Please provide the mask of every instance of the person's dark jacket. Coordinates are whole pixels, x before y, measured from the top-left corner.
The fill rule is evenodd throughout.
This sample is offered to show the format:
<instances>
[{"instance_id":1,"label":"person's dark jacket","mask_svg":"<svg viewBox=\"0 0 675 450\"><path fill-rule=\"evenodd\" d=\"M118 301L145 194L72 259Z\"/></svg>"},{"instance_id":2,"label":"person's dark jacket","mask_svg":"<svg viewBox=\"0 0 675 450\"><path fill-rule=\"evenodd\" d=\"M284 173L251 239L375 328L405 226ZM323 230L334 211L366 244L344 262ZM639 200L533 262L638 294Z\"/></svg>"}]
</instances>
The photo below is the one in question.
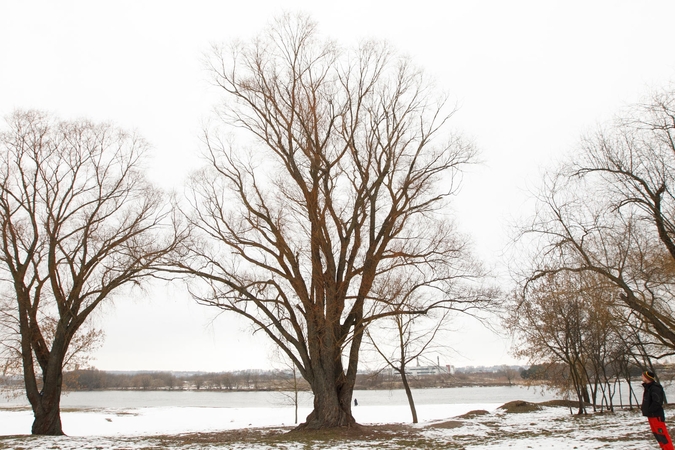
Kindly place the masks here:
<instances>
[{"instance_id":1,"label":"person's dark jacket","mask_svg":"<svg viewBox=\"0 0 675 450\"><path fill-rule=\"evenodd\" d=\"M664 391L661 385L655 382L643 383L644 391L642 405L641 404L642 415L649 417L659 417L663 421L665 421L665 416L663 406L665 396Z\"/></svg>"}]
</instances>

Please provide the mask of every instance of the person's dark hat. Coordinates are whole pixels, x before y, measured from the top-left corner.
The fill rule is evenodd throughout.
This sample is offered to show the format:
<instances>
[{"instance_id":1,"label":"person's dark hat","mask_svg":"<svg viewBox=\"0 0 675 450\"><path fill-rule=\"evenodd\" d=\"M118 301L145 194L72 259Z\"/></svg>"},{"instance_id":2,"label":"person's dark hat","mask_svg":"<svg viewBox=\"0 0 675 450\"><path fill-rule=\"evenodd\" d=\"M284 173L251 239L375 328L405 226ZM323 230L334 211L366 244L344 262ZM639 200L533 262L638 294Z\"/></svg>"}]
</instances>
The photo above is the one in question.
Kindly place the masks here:
<instances>
[{"instance_id":1,"label":"person's dark hat","mask_svg":"<svg viewBox=\"0 0 675 450\"><path fill-rule=\"evenodd\" d=\"M645 371L644 370L643 374L646 378L652 381L656 381L656 376L654 372L649 370Z\"/></svg>"}]
</instances>

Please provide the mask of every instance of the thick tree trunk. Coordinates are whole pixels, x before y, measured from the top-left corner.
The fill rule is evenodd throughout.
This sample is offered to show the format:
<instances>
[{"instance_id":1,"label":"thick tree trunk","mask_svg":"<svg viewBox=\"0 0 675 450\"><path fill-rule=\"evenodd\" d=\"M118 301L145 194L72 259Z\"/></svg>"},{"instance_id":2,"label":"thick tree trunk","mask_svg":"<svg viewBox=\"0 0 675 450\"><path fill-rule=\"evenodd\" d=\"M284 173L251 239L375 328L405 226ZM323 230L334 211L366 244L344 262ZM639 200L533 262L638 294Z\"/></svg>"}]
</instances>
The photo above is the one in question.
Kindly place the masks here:
<instances>
[{"instance_id":1,"label":"thick tree trunk","mask_svg":"<svg viewBox=\"0 0 675 450\"><path fill-rule=\"evenodd\" d=\"M349 369L346 374L342 363L343 349L341 342L343 330L340 321L340 310L335 305L341 303L333 298L332 302L327 302L331 307L325 306L326 316L324 316L324 307L314 308L309 311L307 323L308 348L310 359L303 375L310 385L314 396L314 409L307 417L304 423L300 424L296 429L319 429L357 426L352 414L351 405L358 361L358 353L362 332L355 332L352 338L349 360ZM316 274L317 279L321 279L322 274Z\"/></svg>"},{"instance_id":2,"label":"thick tree trunk","mask_svg":"<svg viewBox=\"0 0 675 450\"><path fill-rule=\"evenodd\" d=\"M314 409L307 417L304 423L300 424L296 429L318 429L356 426L356 422L352 415L351 404L353 392L354 380L350 379L351 375L347 376L344 372L340 359L340 348L325 346L315 354L321 354L324 358L316 358L312 365L312 376L308 379L314 395Z\"/></svg>"},{"instance_id":3,"label":"thick tree trunk","mask_svg":"<svg viewBox=\"0 0 675 450\"><path fill-rule=\"evenodd\" d=\"M41 397L40 405L36 408L34 405L33 409L34 415L34 420L31 431L33 435L63 435L60 413L60 388L59 390L59 394L51 398Z\"/></svg>"},{"instance_id":4,"label":"thick tree trunk","mask_svg":"<svg viewBox=\"0 0 675 450\"><path fill-rule=\"evenodd\" d=\"M340 388L344 385L337 383L330 383L331 380L322 380L327 382L322 382L312 386L314 397L314 409L307 417L305 422L297 427L297 429L321 429L326 428L349 427L355 426L356 422L352 415L351 406L352 391L346 392Z\"/></svg>"},{"instance_id":5,"label":"thick tree trunk","mask_svg":"<svg viewBox=\"0 0 675 450\"><path fill-rule=\"evenodd\" d=\"M29 363L24 369L24 375L26 382L26 391L28 399L31 405L34 416L34 420L31 431L33 435L63 435L62 425L60 415L60 403L63 379L62 374L62 358L56 356L52 354L48 365L42 379L43 383L42 388L39 392L34 371L35 367Z\"/></svg>"},{"instance_id":6,"label":"thick tree trunk","mask_svg":"<svg viewBox=\"0 0 675 450\"><path fill-rule=\"evenodd\" d=\"M31 403L32 408L34 415L34 420L31 431L33 435L63 435L62 425L60 415L60 403L62 387L62 372L60 366L55 372L45 377L43 389Z\"/></svg>"}]
</instances>

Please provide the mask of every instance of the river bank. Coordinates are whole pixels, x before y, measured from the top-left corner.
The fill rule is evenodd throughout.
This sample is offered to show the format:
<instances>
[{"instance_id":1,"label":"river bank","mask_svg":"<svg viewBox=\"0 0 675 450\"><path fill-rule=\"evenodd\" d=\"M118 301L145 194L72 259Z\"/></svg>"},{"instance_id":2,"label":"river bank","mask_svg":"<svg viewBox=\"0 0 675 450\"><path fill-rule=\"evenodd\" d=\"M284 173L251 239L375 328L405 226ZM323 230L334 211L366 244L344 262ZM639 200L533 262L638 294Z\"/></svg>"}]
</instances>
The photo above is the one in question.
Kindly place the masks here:
<instances>
[{"instance_id":1,"label":"river bank","mask_svg":"<svg viewBox=\"0 0 675 450\"><path fill-rule=\"evenodd\" d=\"M591 414L584 416L573 416L566 406L552 406L550 402L533 408L524 408L519 412L494 404L420 405L420 413L425 419L414 425L401 420L408 412L404 406L368 406L355 408L355 417L364 426L356 430L291 433L292 424L273 424L277 408L148 408L137 410L72 410L63 412L64 427L72 436L65 437L0 436L0 449L24 449L28 450L48 448L63 450L114 449L214 449L253 450L274 449L297 450L309 448L322 450L432 448L477 450L509 448L515 450L536 448L589 450L597 448L631 450L643 449L655 444L646 423L637 410L621 410L614 413ZM4 427L22 414L29 419L30 411L0 410L0 425ZM201 431L178 432L177 424L186 421L202 422Z\"/></svg>"},{"instance_id":2,"label":"river bank","mask_svg":"<svg viewBox=\"0 0 675 450\"><path fill-rule=\"evenodd\" d=\"M288 434L295 426L295 406L284 392L127 391L72 392L62 397L62 426L68 437L28 437L33 417L24 397L17 397L0 401L0 449L38 449L49 448L62 450L159 449L320 449L324 450L429 448L464 449L522 449L533 448L576 449L647 449L652 438L645 421L635 409L575 416L576 409L557 405L555 393L529 388L515 386L509 387L439 388L413 390L420 423L413 425L405 393L399 390L360 390L353 393L359 404L353 408L354 417L364 428L344 434L331 432L318 433ZM297 416L300 423L312 410L312 397L308 394L299 396ZM499 407L516 399L536 407L503 409ZM673 386L666 386L670 396Z\"/></svg>"}]
</instances>

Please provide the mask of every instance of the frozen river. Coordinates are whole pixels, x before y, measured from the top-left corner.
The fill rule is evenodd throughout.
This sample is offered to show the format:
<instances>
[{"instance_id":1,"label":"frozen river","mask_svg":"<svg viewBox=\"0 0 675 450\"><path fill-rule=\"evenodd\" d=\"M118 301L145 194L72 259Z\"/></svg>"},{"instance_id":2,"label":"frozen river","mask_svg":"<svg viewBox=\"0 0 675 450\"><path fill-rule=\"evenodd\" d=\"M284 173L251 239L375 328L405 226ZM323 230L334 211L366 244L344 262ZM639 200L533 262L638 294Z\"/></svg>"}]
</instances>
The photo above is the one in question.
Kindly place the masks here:
<instances>
[{"instance_id":1,"label":"frozen river","mask_svg":"<svg viewBox=\"0 0 675 450\"><path fill-rule=\"evenodd\" d=\"M203 432L250 427L293 425L295 421L291 393L273 392L157 391L89 391L66 393L62 399L62 418L64 431L71 436L99 435L103 436L128 435L147 435L167 433ZM430 389L421 389L413 391L420 421L435 420L461 414L476 409L494 410L503 403L513 400L542 401L553 398L549 393L544 395L538 390L515 387L477 387ZM410 423L410 414L404 390L364 390L353 393L359 404L352 409L355 419L362 423ZM0 404L0 435L28 434L32 423L32 413L24 397L3 398ZM310 393L300 392L298 418L301 423L311 410L312 398Z\"/></svg>"},{"instance_id":2,"label":"frozen river","mask_svg":"<svg viewBox=\"0 0 675 450\"><path fill-rule=\"evenodd\" d=\"M263 408L286 407L292 404L290 392L256 391L252 392L192 391L81 391L64 393L61 404L63 408L91 409L124 408L180 407L237 408ZM550 392L541 393L541 389L513 386L511 387L471 387L420 389L412 391L416 403L420 405L453 404L503 403L514 400L522 400L538 402L556 398ZM356 390L353 397L357 399L360 406L383 406L408 405L404 390ZM0 402L0 407L29 406L24 396L12 398L3 398ZM299 392L299 407L311 407L312 401L311 393Z\"/></svg>"}]
</instances>

